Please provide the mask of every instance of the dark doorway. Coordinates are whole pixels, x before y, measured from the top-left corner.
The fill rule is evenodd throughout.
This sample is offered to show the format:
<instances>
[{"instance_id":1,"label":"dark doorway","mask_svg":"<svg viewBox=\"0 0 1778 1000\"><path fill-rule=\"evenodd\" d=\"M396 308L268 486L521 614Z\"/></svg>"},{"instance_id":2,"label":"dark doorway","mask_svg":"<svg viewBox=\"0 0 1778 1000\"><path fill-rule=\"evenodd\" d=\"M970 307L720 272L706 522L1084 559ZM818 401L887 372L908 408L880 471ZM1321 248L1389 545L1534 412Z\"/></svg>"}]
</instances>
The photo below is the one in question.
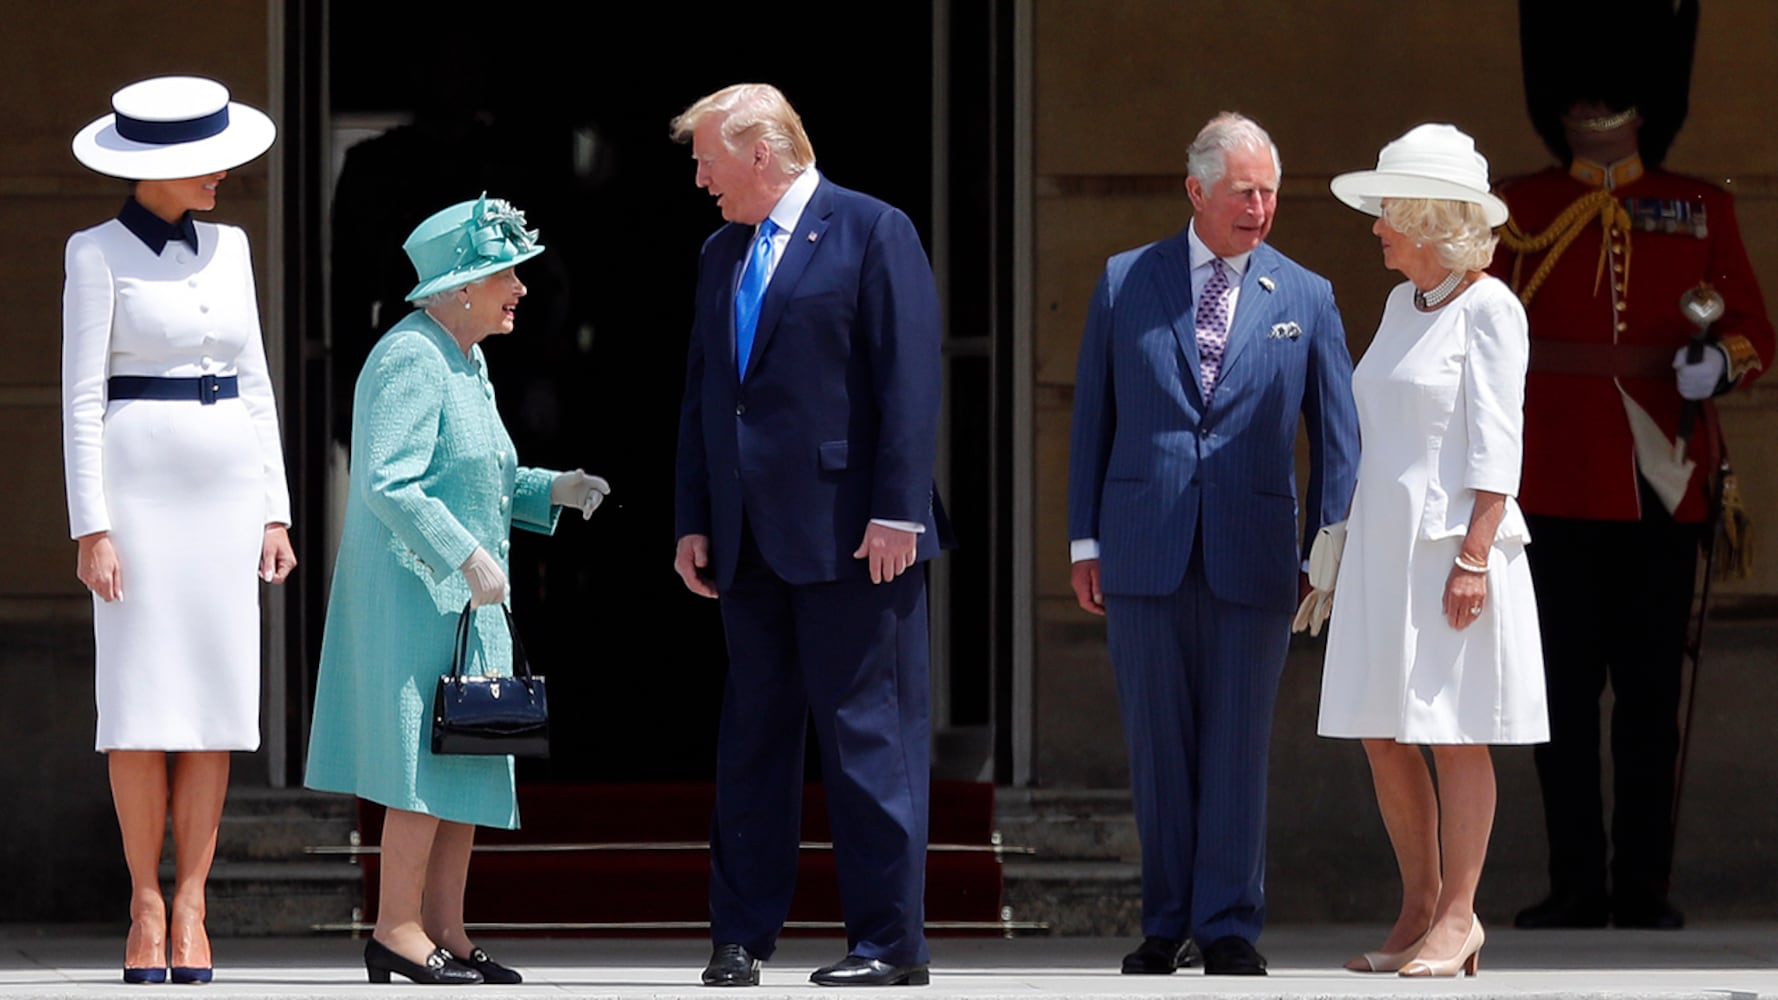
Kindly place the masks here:
<instances>
[{"instance_id":1,"label":"dark doorway","mask_svg":"<svg viewBox=\"0 0 1778 1000\"><path fill-rule=\"evenodd\" d=\"M933 10L924 2L873 8L869 26L846 25L855 42L836 44L835 8L815 4L784 14L734 14L713 22L698 5L624 6L619 17L596 6L482 6L333 3L328 8L329 121L402 122L346 151L333 212L331 339L325 369L331 388L306 384L305 399L331 398L331 434L346 438L352 382L373 338L406 311L400 300L413 278L398 244L415 223L440 207L487 191L524 209L550 251L520 271L530 287L516 334L484 344L506 422L526 465L587 469L610 479L614 494L589 523L565 518L553 539L515 533L512 550L514 599L533 660L549 673L557 716L552 759L525 764L526 779L576 781L688 780L710 777L726 656L715 605L687 594L671 570L674 448L697 250L721 220L707 197L693 186L689 150L667 139L667 121L690 101L727 83L762 79L780 86L803 116L825 176L901 206L931 240ZM305 644L318 649L321 612L317 604L304 616ZM976 663L976 685L987 697L987 663ZM292 729L306 737L307 701Z\"/></svg>"}]
</instances>

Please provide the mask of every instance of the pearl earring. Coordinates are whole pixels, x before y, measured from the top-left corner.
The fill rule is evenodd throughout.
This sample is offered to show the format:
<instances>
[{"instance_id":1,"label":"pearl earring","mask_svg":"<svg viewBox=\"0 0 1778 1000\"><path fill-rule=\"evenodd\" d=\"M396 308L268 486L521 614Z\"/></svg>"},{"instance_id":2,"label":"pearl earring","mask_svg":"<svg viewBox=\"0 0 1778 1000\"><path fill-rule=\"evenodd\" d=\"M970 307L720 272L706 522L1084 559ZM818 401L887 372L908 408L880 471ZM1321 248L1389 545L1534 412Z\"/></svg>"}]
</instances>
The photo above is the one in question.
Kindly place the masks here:
<instances>
[{"instance_id":1,"label":"pearl earring","mask_svg":"<svg viewBox=\"0 0 1778 1000\"><path fill-rule=\"evenodd\" d=\"M463 309L468 312L471 308L471 302L466 298L463 303Z\"/></svg>"}]
</instances>

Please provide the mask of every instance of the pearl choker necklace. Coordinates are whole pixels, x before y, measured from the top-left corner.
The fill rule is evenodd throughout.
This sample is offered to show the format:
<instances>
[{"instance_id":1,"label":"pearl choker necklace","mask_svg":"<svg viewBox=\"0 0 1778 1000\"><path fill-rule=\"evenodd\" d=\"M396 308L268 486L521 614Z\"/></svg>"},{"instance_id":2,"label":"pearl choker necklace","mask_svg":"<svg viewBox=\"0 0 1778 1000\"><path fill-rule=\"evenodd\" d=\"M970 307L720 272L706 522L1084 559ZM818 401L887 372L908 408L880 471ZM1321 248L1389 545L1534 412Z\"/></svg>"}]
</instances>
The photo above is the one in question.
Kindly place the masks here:
<instances>
[{"instance_id":1,"label":"pearl choker necklace","mask_svg":"<svg viewBox=\"0 0 1778 1000\"><path fill-rule=\"evenodd\" d=\"M1424 310L1435 308L1452 295L1465 276L1461 271L1452 271L1436 286L1429 291L1414 290L1414 301L1417 307Z\"/></svg>"}]
</instances>

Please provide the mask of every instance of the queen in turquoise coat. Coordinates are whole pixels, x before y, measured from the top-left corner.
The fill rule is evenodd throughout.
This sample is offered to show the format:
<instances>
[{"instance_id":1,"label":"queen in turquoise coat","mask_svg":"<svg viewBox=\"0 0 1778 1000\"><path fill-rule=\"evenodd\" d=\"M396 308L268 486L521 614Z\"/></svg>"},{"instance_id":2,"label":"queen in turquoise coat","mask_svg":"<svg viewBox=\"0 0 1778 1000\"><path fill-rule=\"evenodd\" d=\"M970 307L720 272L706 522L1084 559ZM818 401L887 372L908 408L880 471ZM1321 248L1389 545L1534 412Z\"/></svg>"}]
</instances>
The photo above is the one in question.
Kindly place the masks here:
<instances>
[{"instance_id":1,"label":"queen in turquoise coat","mask_svg":"<svg viewBox=\"0 0 1778 1000\"><path fill-rule=\"evenodd\" d=\"M383 836L380 907L365 961L373 982L397 971L418 982L514 982L517 974L487 958L466 936L460 912L474 825L513 828L519 824L512 757L433 754L430 748L430 707L437 679L451 664L457 621L467 602L479 606L503 602L512 528L552 534L562 506L578 507L588 516L609 488L599 477L520 466L498 412L479 339L510 331L524 289L514 266L542 251L516 209L486 197L441 211L419 227L405 246L422 280L407 298L421 305L386 333L371 351L355 386L349 498L326 619L305 783L311 788L352 794L388 807ZM494 607L475 613L469 673L510 674L513 654L503 615Z\"/></svg>"}]
</instances>

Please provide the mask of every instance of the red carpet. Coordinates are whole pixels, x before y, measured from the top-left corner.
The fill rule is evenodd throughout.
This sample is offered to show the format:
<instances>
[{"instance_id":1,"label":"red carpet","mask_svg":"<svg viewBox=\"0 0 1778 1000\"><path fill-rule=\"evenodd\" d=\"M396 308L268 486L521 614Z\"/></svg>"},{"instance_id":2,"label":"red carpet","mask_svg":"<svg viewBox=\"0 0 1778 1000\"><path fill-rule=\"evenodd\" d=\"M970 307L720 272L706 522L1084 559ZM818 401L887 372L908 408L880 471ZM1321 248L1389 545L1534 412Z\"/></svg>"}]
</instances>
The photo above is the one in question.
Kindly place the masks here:
<instances>
[{"instance_id":1,"label":"red carpet","mask_svg":"<svg viewBox=\"0 0 1778 1000\"><path fill-rule=\"evenodd\" d=\"M477 832L477 846L574 844L627 845L619 849L555 851L478 851L471 864L465 912L470 923L585 923L618 924L707 921L709 819L715 789L711 784L643 784L635 785L522 785L519 790L521 830ZM1002 866L991 851L952 851L937 847L928 856L926 912L928 922L992 922L1000 919ZM985 783L934 781L931 796L931 844L987 847L993 832L993 785ZM840 921L841 917L832 851L804 848L790 921ZM830 841L823 786L805 786L802 839L805 843ZM370 846L379 842L383 807L360 801L361 842ZM363 856L366 914L375 914L377 857ZM697 844L696 850L648 845Z\"/></svg>"}]
</instances>

